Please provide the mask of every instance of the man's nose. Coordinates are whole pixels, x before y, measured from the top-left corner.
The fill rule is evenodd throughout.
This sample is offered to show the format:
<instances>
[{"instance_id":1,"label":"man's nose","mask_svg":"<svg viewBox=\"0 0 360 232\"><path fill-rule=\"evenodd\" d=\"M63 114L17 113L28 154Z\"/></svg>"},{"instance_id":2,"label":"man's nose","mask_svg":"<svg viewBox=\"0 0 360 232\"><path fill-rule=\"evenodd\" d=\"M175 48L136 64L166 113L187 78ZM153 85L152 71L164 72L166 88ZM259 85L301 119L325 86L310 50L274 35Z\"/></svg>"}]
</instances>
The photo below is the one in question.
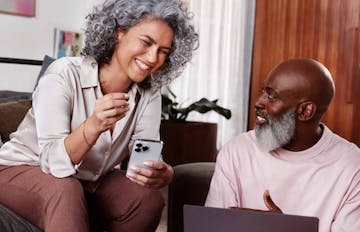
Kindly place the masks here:
<instances>
[{"instance_id":1,"label":"man's nose","mask_svg":"<svg viewBox=\"0 0 360 232\"><path fill-rule=\"evenodd\" d=\"M264 108L264 105L267 98L267 95L265 91L262 91L260 95L257 99L255 103L255 108L260 108L258 109Z\"/></svg>"}]
</instances>

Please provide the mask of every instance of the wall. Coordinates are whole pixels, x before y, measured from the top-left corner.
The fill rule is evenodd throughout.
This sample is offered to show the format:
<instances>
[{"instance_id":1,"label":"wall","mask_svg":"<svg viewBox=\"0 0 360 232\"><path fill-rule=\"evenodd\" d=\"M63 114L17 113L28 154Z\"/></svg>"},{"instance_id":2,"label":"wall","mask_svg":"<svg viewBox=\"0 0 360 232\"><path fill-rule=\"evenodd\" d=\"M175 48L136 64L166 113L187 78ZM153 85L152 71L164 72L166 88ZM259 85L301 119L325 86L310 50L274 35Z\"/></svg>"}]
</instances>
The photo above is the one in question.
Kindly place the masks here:
<instances>
[{"instance_id":1,"label":"wall","mask_svg":"<svg viewBox=\"0 0 360 232\"><path fill-rule=\"evenodd\" d=\"M321 62L329 69L333 76L336 88L335 98L323 120L333 131L360 146L360 59L359 35L360 17L360 0L354 0L270 0L256 0L255 33L252 72L251 103L249 123L249 128L252 128L255 121L254 104L259 94L262 83L269 71L282 60L294 57L307 57L315 59Z\"/></svg>"},{"instance_id":2,"label":"wall","mask_svg":"<svg viewBox=\"0 0 360 232\"><path fill-rule=\"evenodd\" d=\"M96 3L100 2L100 0L36 0L36 17L24 17L4 14L0 14L0 57L20 58L29 59L41 60L45 54L53 56L54 38L54 28L58 28L66 30L82 32L85 20L84 19L90 8ZM32 91L36 81L37 75L41 66L8 64L0 64L0 90Z\"/></svg>"}]
</instances>

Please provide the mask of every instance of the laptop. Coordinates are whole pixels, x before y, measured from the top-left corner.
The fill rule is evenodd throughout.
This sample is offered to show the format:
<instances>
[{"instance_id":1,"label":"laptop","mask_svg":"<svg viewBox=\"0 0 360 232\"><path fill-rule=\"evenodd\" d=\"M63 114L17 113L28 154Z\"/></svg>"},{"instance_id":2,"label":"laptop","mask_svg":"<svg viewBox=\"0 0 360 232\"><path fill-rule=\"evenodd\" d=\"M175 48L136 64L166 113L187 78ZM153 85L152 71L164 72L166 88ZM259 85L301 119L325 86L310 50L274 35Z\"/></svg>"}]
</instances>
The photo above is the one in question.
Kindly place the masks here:
<instances>
[{"instance_id":1,"label":"laptop","mask_svg":"<svg viewBox=\"0 0 360 232\"><path fill-rule=\"evenodd\" d=\"M264 212L245 210L229 209L208 207L192 205L184 205L184 232L242 232L318 232L319 219L315 217L302 216Z\"/></svg>"}]
</instances>

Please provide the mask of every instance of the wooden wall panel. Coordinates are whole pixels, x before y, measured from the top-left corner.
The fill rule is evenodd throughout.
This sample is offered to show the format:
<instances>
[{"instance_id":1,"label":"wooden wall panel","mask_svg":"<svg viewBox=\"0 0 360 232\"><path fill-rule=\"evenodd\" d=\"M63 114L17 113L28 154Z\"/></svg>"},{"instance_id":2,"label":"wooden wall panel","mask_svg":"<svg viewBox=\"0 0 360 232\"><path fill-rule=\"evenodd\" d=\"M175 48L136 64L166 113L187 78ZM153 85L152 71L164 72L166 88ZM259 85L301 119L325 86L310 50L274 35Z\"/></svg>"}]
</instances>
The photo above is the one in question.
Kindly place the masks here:
<instances>
[{"instance_id":1,"label":"wooden wall panel","mask_svg":"<svg viewBox=\"0 0 360 232\"><path fill-rule=\"evenodd\" d=\"M256 7L254 44L251 91L249 115L249 129L253 128L255 117L254 104L260 92L262 83L271 69L283 60L296 57L306 57L316 59L325 65L333 75L336 87L336 92L334 100L323 120L333 131L360 146L360 65L359 61L360 53L359 41L360 5L360 0L256 0Z\"/></svg>"}]
</instances>

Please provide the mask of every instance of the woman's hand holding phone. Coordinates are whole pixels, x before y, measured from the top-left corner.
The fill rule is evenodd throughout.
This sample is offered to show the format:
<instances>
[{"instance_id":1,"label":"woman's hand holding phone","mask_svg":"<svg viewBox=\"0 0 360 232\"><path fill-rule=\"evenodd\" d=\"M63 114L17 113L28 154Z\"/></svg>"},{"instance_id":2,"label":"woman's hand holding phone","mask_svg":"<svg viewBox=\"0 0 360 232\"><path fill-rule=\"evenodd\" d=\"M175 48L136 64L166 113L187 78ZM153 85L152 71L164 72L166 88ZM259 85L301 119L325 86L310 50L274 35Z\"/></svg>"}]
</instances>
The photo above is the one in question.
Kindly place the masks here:
<instances>
[{"instance_id":1,"label":"woman's hand holding phone","mask_svg":"<svg viewBox=\"0 0 360 232\"><path fill-rule=\"evenodd\" d=\"M160 160L161 157L162 141L136 140L133 147L128 166L127 175L128 178L138 184L146 187L155 189L159 189L167 185L171 182L173 175L173 170L171 166Z\"/></svg>"},{"instance_id":2,"label":"woman's hand holding phone","mask_svg":"<svg viewBox=\"0 0 360 232\"><path fill-rule=\"evenodd\" d=\"M167 164L163 161L148 161L144 162L147 167L151 167L151 169L143 168L142 168L135 166L134 166L130 168L134 171L131 173L127 174L127 177L138 184L146 187L155 189L159 189L167 185L171 182L173 175L173 168L169 165Z\"/></svg>"}]
</instances>

